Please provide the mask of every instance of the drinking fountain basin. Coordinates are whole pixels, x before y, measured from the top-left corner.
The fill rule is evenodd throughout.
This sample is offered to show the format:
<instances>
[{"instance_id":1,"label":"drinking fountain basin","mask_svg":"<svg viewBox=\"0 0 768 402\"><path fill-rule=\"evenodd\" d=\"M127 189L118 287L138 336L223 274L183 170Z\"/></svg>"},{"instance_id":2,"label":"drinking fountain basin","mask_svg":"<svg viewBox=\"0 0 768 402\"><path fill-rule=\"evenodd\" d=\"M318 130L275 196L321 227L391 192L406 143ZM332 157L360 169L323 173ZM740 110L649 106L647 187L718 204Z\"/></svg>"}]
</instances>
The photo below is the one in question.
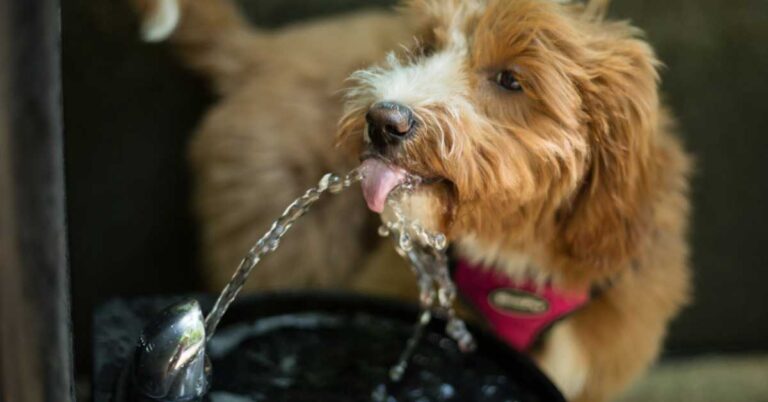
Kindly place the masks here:
<instances>
[{"instance_id":1,"label":"drinking fountain basin","mask_svg":"<svg viewBox=\"0 0 768 402\"><path fill-rule=\"evenodd\" d=\"M437 319L429 325L401 381L395 384L388 382L388 370L397 359L411 333L418 314L418 307L403 302L342 293L306 292L282 292L245 296L235 302L205 347L212 367L207 392L201 401L218 402L302 401L351 402L379 400L388 402L429 401L486 401L553 402L564 401L561 394L527 357L514 351L488 333L476 327L469 327L477 340L477 351L467 354L459 351L455 342L443 333L445 323ZM130 366L135 362L136 341L146 324L168 305L178 302L180 298L146 298L133 300L114 300L102 306L95 315L94 402L132 402L145 401L129 391L132 385ZM206 312L214 301L208 297L195 297Z\"/></svg>"}]
</instances>

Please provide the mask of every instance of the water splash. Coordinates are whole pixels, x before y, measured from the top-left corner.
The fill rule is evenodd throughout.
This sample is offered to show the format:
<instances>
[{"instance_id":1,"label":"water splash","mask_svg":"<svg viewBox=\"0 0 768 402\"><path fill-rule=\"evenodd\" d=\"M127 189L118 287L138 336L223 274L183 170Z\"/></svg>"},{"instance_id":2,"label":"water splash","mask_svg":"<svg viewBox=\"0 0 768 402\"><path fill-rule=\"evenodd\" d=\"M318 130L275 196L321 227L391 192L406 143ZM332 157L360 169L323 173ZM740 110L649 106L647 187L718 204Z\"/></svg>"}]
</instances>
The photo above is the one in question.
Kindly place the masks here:
<instances>
[{"instance_id":1,"label":"water splash","mask_svg":"<svg viewBox=\"0 0 768 402\"><path fill-rule=\"evenodd\" d=\"M421 314L406 348L395 365L390 371L390 380L396 382L402 379L416 346L431 318L433 313L447 319L446 334L456 342L462 352L472 352L476 347L474 339L463 321L457 315L453 306L457 295L456 287L450 276L446 251L447 240L444 234L431 232L423 227L418 220L409 219L403 208L409 197L419 184L418 178L409 177L405 182L393 190L387 199L386 207L395 219L385 221L378 231L379 235L392 237L397 253L407 259L417 279L421 309Z\"/></svg>"},{"instance_id":2,"label":"water splash","mask_svg":"<svg viewBox=\"0 0 768 402\"><path fill-rule=\"evenodd\" d=\"M413 333L397 362L390 370L390 379L395 382L401 380L424 332L434 314L447 319L446 334L457 342L460 350L467 352L475 350L475 341L464 322L458 318L453 307L457 292L450 276L446 252L447 242L445 235L428 231L416 220L410 220L402 208L408 197L419 184L418 178L409 177L407 181L394 189L387 199L387 206L395 219L386 222L379 228L378 235L393 237L396 251L410 262L411 268L417 279L421 312ZM250 273L263 257L277 249L282 238L290 229L324 193L338 194L363 179L364 171L358 167L342 177L330 173L323 176L316 186L309 189L300 197L293 201L267 231L248 252L223 290L205 320L206 340L210 340L227 309L241 291ZM378 387L373 397L386 395L386 388Z\"/></svg>"}]
</instances>

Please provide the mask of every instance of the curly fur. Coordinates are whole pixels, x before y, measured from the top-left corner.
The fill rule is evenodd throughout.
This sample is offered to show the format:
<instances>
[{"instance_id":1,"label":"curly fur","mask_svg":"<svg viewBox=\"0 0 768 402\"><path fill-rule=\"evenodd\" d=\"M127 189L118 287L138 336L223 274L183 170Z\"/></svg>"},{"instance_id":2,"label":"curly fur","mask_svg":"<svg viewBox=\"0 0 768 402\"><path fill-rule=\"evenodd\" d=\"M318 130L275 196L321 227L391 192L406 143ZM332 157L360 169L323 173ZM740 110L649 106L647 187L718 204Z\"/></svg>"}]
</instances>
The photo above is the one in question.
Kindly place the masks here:
<instances>
[{"instance_id":1,"label":"curly fur","mask_svg":"<svg viewBox=\"0 0 768 402\"><path fill-rule=\"evenodd\" d=\"M387 64L354 74L338 141L356 153L363 152L364 111L376 101L395 101L411 106L419 122L413 139L382 157L420 176L439 179L446 190L435 194L433 205L446 211L439 224L465 257L519 275L521 270L534 270L563 287L581 289L611 286L589 306L566 321L569 332L555 331L536 357L570 397L579 400L603 400L614 395L656 356L666 323L687 299L688 277L686 239L688 160L671 131L670 118L659 102L657 60L650 46L640 38L639 31L626 23L603 21L602 6L561 5L538 0L471 2L422 1L410 1L409 11L422 17L420 46L430 48L431 54L413 57L420 51L407 51L401 62L392 54ZM498 87L492 79L499 70L514 71L524 90L513 94ZM576 357L564 359L563 345ZM517 264L520 254L527 257L524 265Z\"/></svg>"},{"instance_id":2,"label":"curly fur","mask_svg":"<svg viewBox=\"0 0 768 402\"><path fill-rule=\"evenodd\" d=\"M686 240L689 160L675 136L672 119L659 100L658 59L639 31L627 23L604 20L607 1L593 1L586 5L539 0L407 0L400 15L365 13L265 32L246 27L228 2L212 0L179 1L181 20L170 37L191 66L209 75L222 98L204 120L191 148L197 186L196 203L203 227L203 243L211 285L220 286L243 253L281 208L325 171L347 169L367 147L365 113L373 103L384 100L401 102L413 109L418 124L413 138L379 156L413 173L436 181L422 190L415 213L447 233L462 257L504 270L509 274L533 276L570 289L602 289L588 305L556 327L533 355L572 401L604 401L613 398L656 359L668 322L688 299L689 281ZM375 244L368 238L373 222L358 194L350 194L327 203L322 213L310 215L280 252L253 275L251 289L301 285L352 287L390 294L403 294L405 269L382 253L369 254ZM511 93L494 84L494 75L503 70L514 71L524 91ZM344 153L331 148L333 130ZM343 99L338 91L348 75Z\"/></svg>"}]
</instances>

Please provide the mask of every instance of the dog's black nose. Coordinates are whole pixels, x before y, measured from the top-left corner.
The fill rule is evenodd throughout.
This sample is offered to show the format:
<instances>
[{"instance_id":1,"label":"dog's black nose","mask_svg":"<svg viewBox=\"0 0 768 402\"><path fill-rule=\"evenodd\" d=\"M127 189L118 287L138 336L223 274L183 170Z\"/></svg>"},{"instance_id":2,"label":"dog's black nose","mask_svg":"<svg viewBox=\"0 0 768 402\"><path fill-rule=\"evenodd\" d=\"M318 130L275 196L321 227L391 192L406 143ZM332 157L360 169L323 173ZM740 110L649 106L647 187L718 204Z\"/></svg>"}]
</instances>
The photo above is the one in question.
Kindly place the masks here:
<instances>
[{"instance_id":1,"label":"dog's black nose","mask_svg":"<svg viewBox=\"0 0 768 402\"><path fill-rule=\"evenodd\" d=\"M414 125L414 118L411 109L401 104L393 102L380 102L373 105L366 114L366 120L368 124L368 133L371 140L376 147L384 147L388 145L394 145L410 136Z\"/></svg>"}]
</instances>

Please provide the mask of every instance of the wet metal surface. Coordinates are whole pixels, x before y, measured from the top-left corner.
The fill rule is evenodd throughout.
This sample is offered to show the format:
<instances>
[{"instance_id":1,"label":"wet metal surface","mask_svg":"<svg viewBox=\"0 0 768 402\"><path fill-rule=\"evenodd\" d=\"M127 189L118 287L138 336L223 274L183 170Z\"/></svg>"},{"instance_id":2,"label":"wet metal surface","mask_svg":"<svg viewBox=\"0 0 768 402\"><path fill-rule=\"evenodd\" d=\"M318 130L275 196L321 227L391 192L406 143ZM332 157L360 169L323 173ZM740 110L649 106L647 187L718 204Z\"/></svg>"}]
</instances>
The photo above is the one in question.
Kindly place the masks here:
<instances>
[{"instance_id":1,"label":"wet metal surface","mask_svg":"<svg viewBox=\"0 0 768 402\"><path fill-rule=\"evenodd\" d=\"M209 386L210 365L206 359L204 319L198 301L190 299L172 305L161 312L142 331L135 353L131 372L133 384L137 393L150 398L177 401L188 400L203 396Z\"/></svg>"}]
</instances>

